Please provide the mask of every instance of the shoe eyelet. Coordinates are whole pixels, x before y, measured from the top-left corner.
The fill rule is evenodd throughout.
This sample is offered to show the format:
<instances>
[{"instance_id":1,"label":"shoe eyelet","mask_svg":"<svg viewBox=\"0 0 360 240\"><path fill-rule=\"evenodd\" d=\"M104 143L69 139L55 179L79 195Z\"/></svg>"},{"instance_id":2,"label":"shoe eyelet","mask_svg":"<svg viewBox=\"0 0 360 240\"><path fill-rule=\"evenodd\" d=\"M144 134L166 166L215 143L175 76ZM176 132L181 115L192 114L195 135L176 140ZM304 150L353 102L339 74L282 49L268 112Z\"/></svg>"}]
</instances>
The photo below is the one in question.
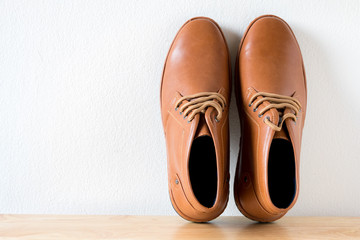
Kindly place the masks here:
<instances>
[{"instance_id":1,"label":"shoe eyelet","mask_svg":"<svg viewBox=\"0 0 360 240\"><path fill-rule=\"evenodd\" d=\"M242 177L241 176L241 181L244 186L248 186L250 183L251 179L249 173L244 173Z\"/></svg>"},{"instance_id":2,"label":"shoe eyelet","mask_svg":"<svg viewBox=\"0 0 360 240\"><path fill-rule=\"evenodd\" d=\"M253 112L256 112L257 110L257 108L255 108L254 107Z\"/></svg>"},{"instance_id":3,"label":"shoe eyelet","mask_svg":"<svg viewBox=\"0 0 360 240\"><path fill-rule=\"evenodd\" d=\"M268 116L266 116L263 121L265 124L265 119L269 120L270 122L270 117Z\"/></svg>"},{"instance_id":4,"label":"shoe eyelet","mask_svg":"<svg viewBox=\"0 0 360 240\"><path fill-rule=\"evenodd\" d=\"M247 106L251 107L252 105L252 103L251 103Z\"/></svg>"},{"instance_id":5,"label":"shoe eyelet","mask_svg":"<svg viewBox=\"0 0 360 240\"><path fill-rule=\"evenodd\" d=\"M188 117L186 116L182 117L185 119Z\"/></svg>"},{"instance_id":6,"label":"shoe eyelet","mask_svg":"<svg viewBox=\"0 0 360 240\"><path fill-rule=\"evenodd\" d=\"M178 107L175 107L175 111L179 110L178 109Z\"/></svg>"},{"instance_id":7,"label":"shoe eyelet","mask_svg":"<svg viewBox=\"0 0 360 240\"><path fill-rule=\"evenodd\" d=\"M263 115L262 114L258 114L258 116L260 119Z\"/></svg>"},{"instance_id":8,"label":"shoe eyelet","mask_svg":"<svg viewBox=\"0 0 360 240\"><path fill-rule=\"evenodd\" d=\"M192 120L189 121L188 119L187 123L190 123L191 121Z\"/></svg>"},{"instance_id":9,"label":"shoe eyelet","mask_svg":"<svg viewBox=\"0 0 360 240\"><path fill-rule=\"evenodd\" d=\"M179 112L180 115L182 115L182 112Z\"/></svg>"},{"instance_id":10,"label":"shoe eyelet","mask_svg":"<svg viewBox=\"0 0 360 240\"><path fill-rule=\"evenodd\" d=\"M218 124L219 121L216 116L215 118L215 120Z\"/></svg>"},{"instance_id":11,"label":"shoe eyelet","mask_svg":"<svg viewBox=\"0 0 360 240\"><path fill-rule=\"evenodd\" d=\"M177 178L175 181L175 184L179 184L179 182Z\"/></svg>"}]
</instances>

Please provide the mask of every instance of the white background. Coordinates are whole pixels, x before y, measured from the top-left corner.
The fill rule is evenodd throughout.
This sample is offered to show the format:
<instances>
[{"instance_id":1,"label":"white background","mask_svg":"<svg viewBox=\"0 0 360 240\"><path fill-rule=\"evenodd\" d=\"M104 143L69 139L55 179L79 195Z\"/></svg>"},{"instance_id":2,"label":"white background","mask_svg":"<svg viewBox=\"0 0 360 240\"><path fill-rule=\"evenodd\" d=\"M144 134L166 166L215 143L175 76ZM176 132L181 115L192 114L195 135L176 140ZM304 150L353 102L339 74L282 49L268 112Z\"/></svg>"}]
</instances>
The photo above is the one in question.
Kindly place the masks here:
<instances>
[{"instance_id":1,"label":"white background","mask_svg":"<svg viewBox=\"0 0 360 240\"><path fill-rule=\"evenodd\" d=\"M360 216L360 45L360 13L358 1L244 1L235 0L159 1L76 1L21 1L9 0L0 2L0 213L114 214L161 215L175 214L171 206L167 190L166 151L160 115L159 98L160 83L163 64L169 47L176 33L185 21L196 16L208 16L217 21L225 33L234 63L237 46L248 24L261 14L276 14L288 22L294 31L302 50L308 81L308 112L304 130L301 160L301 188L298 202L288 214L293 215L331 215ZM240 130L235 101L231 101L231 168L232 182L237 156ZM240 215L235 206L231 191L230 201L224 215Z\"/></svg>"}]
</instances>

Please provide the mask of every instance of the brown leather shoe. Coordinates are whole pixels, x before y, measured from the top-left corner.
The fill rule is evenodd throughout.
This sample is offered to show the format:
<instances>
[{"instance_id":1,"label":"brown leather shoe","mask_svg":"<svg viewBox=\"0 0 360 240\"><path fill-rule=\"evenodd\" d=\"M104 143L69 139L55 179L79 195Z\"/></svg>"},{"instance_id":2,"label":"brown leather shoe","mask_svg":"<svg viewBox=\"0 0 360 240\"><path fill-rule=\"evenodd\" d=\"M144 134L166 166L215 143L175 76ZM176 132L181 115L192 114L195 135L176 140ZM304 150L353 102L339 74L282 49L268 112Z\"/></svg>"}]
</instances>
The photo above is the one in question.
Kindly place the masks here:
<instances>
[{"instance_id":1,"label":"brown leather shoe","mask_svg":"<svg viewBox=\"0 0 360 240\"><path fill-rule=\"evenodd\" d=\"M306 110L306 98L307 94L305 74L301 52L293 32L285 21L275 16L266 15L255 19L248 28L240 44L236 66L236 87L237 101L241 122L241 148L235 176L234 195L237 206L245 216L256 221L267 222L279 219L294 205L298 196L299 186L299 162L301 142Z\"/></svg>"},{"instance_id":2,"label":"brown leather shoe","mask_svg":"<svg viewBox=\"0 0 360 240\"><path fill-rule=\"evenodd\" d=\"M172 204L179 215L188 220L196 222L205 222L213 219L220 215L227 206L229 186L229 156L228 109L230 97L230 65L228 48L220 28L212 19L201 17L190 19L184 24L177 34L171 46L164 66L161 89L161 109L167 149L169 191Z\"/></svg>"}]
</instances>

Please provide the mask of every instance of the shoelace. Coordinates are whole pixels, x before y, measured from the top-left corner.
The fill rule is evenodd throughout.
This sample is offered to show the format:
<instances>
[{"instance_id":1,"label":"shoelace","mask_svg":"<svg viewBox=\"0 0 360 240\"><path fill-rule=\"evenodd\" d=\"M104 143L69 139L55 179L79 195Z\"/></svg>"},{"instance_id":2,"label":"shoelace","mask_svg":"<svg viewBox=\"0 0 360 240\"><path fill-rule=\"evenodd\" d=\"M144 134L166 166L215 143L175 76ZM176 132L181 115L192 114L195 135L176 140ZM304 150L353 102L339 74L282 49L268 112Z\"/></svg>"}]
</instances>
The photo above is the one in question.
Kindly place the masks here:
<instances>
[{"instance_id":1,"label":"shoelace","mask_svg":"<svg viewBox=\"0 0 360 240\"><path fill-rule=\"evenodd\" d=\"M212 107L216 109L217 113L215 119L218 123L222 117L222 112L226 105L226 101L224 96L218 93L212 92L202 92L195 94L181 97L175 104L175 110L176 112L179 108L180 114L184 114L184 119L188 118L188 122L192 121L196 114L200 113L204 113L208 107ZM184 100L190 101L182 105L181 105Z\"/></svg>"},{"instance_id":2,"label":"shoelace","mask_svg":"<svg viewBox=\"0 0 360 240\"><path fill-rule=\"evenodd\" d=\"M273 108L280 109L289 108L295 112L295 114L291 112L285 114L284 116L282 112L279 112L279 124L277 125L270 121L270 118L268 117L264 119L264 122L274 130L276 131L280 131L284 122L287 118L292 118L296 123L298 114L301 110L301 105L299 101L293 97L275 94L271 93L259 92L252 96L249 102L249 108L254 104L254 108L253 111L256 112L259 105L266 101L268 101L270 104L262 109L257 116L262 117L265 112ZM264 97L254 103L254 100L260 96Z\"/></svg>"}]
</instances>

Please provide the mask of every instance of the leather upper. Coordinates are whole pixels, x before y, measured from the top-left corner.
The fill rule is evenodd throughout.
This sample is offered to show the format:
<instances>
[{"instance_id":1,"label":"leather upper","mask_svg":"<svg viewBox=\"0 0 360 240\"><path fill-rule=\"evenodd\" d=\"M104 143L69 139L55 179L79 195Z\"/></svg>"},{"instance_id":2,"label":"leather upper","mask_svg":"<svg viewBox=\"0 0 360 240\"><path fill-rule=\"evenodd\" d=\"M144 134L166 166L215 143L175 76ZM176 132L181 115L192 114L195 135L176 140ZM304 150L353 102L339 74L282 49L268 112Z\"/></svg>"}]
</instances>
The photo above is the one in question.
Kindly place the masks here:
<instances>
[{"instance_id":1,"label":"leather upper","mask_svg":"<svg viewBox=\"0 0 360 240\"><path fill-rule=\"evenodd\" d=\"M298 196L299 182L299 164L301 140L306 110L306 81L302 58L299 46L292 31L285 21L275 16L267 15L255 19L248 28L239 47L238 58L236 66L236 90L238 107L242 125L241 147L237 169L234 189L237 206L243 214L252 219L259 221L273 221L284 215L294 204ZM257 110L248 105L250 99L256 92L265 92L294 97L301 103L301 109L296 122L291 119L286 119L284 123L287 129L294 150L296 171L296 195L290 206L285 209L277 208L270 199L267 180L267 166L270 146L276 132L263 122L266 117L274 124L278 124L280 117L277 109L271 109L262 116L257 115L259 111L271 103L265 101ZM284 114L292 110L285 107Z\"/></svg>"},{"instance_id":2,"label":"leather upper","mask_svg":"<svg viewBox=\"0 0 360 240\"><path fill-rule=\"evenodd\" d=\"M228 49L223 35L217 24L211 19L200 17L189 20L179 31L170 48L164 67L161 88L161 111L167 150L168 174L170 197L174 208L183 218L193 221L202 222L211 220L220 215L225 208L228 200L229 159L228 109L230 98L230 66ZM199 123L200 114L204 114L206 122L215 146L218 176L217 193L215 204L210 208L205 207L198 202L192 190L189 174L188 164L190 151ZM193 120L189 122L177 110L175 104L179 98L202 92L214 92L222 94L226 100L226 106L223 112L223 116L218 123L215 118L217 113L213 107L208 107L204 113L197 114Z\"/></svg>"}]
</instances>

